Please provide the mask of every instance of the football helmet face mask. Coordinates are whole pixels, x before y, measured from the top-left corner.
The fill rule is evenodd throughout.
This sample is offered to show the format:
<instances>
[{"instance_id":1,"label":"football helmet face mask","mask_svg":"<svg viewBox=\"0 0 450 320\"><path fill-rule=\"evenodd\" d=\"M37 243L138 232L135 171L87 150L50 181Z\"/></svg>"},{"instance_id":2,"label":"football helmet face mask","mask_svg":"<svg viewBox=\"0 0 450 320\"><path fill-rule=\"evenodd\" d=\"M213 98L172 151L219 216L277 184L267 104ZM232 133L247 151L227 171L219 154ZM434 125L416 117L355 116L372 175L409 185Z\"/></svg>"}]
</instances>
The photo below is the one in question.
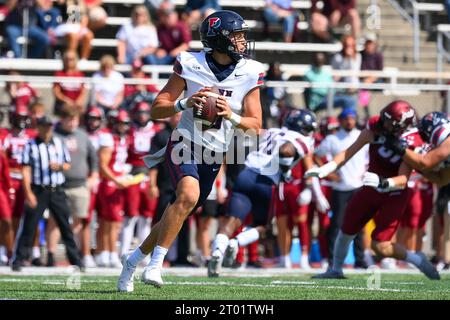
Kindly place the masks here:
<instances>
[{"instance_id":1,"label":"football helmet face mask","mask_svg":"<svg viewBox=\"0 0 450 320\"><path fill-rule=\"evenodd\" d=\"M380 111L380 124L381 130L388 134L396 136L400 136L409 128L417 124L417 118L415 109L407 102L401 100L397 100L392 102Z\"/></svg>"},{"instance_id":2,"label":"football helmet face mask","mask_svg":"<svg viewBox=\"0 0 450 320\"><path fill-rule=\"evenodd\" d=\"M447 114L443 112L431 112L423 116L418 125L419 132L422 138L426 142L431 142L433 133L435 129L444 124L450 122Z\"/></svg>"},{"instance_id":3,"label":"football helmet face mask","mask_svg":"<svg viewBox=\"0 0 450 320\"><path fill-rule=\"evenodd\" d=\"M134 120L139 126L144 127L145 127L150 120L150 112L151 108L149 104L147 102L143 101L136 104L136 105L133 109L133 116Z\"/></svg>"},{"instance_id":4,"label":"football helmet face mask","mask_svg":"<svg viewBox=\"0 0 450 320\"><path fill-rule=\"evenodd\" d=\"M90 107L86 112L85 116L86 128L88 132L93 132L97 130L102 126L102 122L104 118L103 110L99 108L94 106L95 107Z\"/></svg>"},{"instance_id":5,"label":"football helmet face mask","mask_svg":"<svg viewBox=\"0 0 450 320\"><path fill-rule=\"evenodd\" d=\"M23 130L24 129L29 126L30 122L31 122L27 106L23 106L19 105L14 108L10 115L11 123L11 125L15 128Z\"/></svg>"},{"instance_id":6,"label":"football helmet face mask","mask_svg":"<svg viewBox=\"0 0 450 320\"><path fill-rule=\"evenodd\" d=\"M240 15L232 11L226 10L219 10L205 18L200 27L200 38L206 52L211 52L214 50L228 55L236 62L246 56L253 56L254 42L247 38L247 34L250 30L248 26Z\"/></svg>"},{"instance_id":7,"label":"football helmet face mask","mask_svg":"<svg viewBox=\"0 0 450 320\"><path fill-rule=\"evenodd\" d=\"M317 130L318 126L317 122L316 117L311 111L302 109L304 110L294 110L289 113L285 120L284 125L287 129L298 132L305 136L310 136Z\"/></svg>"}]
</instances>

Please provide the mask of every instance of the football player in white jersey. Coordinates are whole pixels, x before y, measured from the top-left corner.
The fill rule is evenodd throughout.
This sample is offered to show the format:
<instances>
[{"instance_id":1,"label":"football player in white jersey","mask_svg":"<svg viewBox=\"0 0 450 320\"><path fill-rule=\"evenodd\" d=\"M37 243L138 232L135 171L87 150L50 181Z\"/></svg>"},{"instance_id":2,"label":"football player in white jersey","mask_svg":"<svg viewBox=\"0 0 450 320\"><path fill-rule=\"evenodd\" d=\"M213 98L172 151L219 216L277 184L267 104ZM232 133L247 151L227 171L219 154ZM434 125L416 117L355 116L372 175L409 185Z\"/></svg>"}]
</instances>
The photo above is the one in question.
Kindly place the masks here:
<instances>
[{"instance_id":1,"label":"football player in white jersey","mask_svg":"<svg viewBox=\"0 0 450 320\"><path fill-rule=\"evenodd\" d=\"M226 217L220 222L219 229L214 242L212 256L208 266L208 277L215 277L219 275L222 264L226 267L231 267L236 257L239 246L245 246L259 239L264 233L269 222L270 213L274 187L281 180L288 181L290 177L290 171L300 160L304 160L304 164L307 169L312 168L312 153L314 145L313 133L318 126L315 115L307 110L294 110L289 113L281 129L273 128L266 131L256 151L252 151L248 156L245 163L246 167L242 170L234 184L231 198L228 205ZM247 228L233 239L229 240L234 233L242 224L251 211L253 215L253 227ZM307 185L311 186L314 194L318 196L321 192L319 181L314 178L316 189L311 185L312 181L308 178Z\"/></svg>"},{"instance_id":2,"label":"football player in white jersey","mask_svg":"<svg viewBox=\"0 0 450 320\"><path fill-rule=\"evenodd\" d=\"M392 149L397 153L403 157L403 160L415 169L420 171L424 176L432 182L442 186L447 185L450 181L450 120L447 114L442 112L431 112L422 117L418 125L419 133L424 141L430 145L425 149L432 148L427 152L417 153L407 149L407 142L403 139L394 139L391 137L387 137L385 147Z\"/></svg>"},{"instance_id":3,"label":"football player in white jersey","mask_svg":"<svg viewBox=\"0 0 450 320\"><path fill-rule=\"evenodd\" d=\"M243 130L253 130L258 133L261 128L262 116L259 87L263 84L264 70L263 65L249 58L247 54L249 43L246 37L248 28L241 16L234 12L223 10L210 15L201 23L200 36L205 50L198 52L183 52L177 57L174 67L174 72L166 85L157 96L152 106L151 115L154 120L169 117L178 112L182 112L180 123L165 148L145 159L147 166L151 167L164 160L176 190L171 203L166 209L161 220L155 225L146 240L134 251L122 259L123 269L118 282L118 290L124 292L133 291L133 274L138 263L152 252L151 260L141 277L144 283L160 287L163 283L161 276L163 261L168 249L175 239L184 221L197 207L201 206L209 194L222 161L215 161L211 164L204 159L206 154L223 154L227 150L236 128ZM217 105L219 118L213 128L203 131L200 121L194 120L192 108L205 102L209 89L215 85L222 94L217 100ZM181 153L183 158L188 155L186 162L174 156ZM184 98L179 98L184 90Z\"/></svg>"}]
</instances>

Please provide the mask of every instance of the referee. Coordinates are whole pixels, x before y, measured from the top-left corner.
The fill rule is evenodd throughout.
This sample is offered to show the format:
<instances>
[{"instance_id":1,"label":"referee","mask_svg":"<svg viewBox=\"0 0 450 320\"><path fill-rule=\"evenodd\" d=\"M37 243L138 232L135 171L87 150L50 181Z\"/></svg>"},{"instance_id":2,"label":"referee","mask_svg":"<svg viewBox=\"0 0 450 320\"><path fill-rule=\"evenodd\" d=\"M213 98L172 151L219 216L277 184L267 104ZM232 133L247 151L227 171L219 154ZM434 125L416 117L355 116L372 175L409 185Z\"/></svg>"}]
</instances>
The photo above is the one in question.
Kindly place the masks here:
<instances>
[{"instance_id":1,"label":"referee","mask_svg":"<svg viewBox=\"0 0 450 320\"><path fill-rule=\"evenodd\" d=\"M53 136L53 128L51 119L45 116L37 119L38 136L30 141L25 147L22 155L23 175L23 187L26 199L25 211L19 228L17 245L12 264L12 270L20 271L24 261L28 258L35 234L36 227L44 212L48 208L56 221L60 230L66 248L68 259L72 265L76 265L83 269L81 262L80 253L76 245L69 222L70 212L67 198L61 185L65 182L63 171L70 169L70 154L60 138Z\"/></svg>"}]
</instances>

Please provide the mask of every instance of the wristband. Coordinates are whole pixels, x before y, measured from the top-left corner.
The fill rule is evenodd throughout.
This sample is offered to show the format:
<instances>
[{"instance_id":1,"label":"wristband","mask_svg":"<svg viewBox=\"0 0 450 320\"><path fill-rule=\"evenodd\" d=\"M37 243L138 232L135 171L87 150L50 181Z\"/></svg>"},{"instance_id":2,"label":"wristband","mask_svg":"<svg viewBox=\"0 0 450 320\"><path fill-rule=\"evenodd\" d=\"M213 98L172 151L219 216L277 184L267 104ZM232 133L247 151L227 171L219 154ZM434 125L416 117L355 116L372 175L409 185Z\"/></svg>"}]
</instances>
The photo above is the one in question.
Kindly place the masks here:
<instances>
[{"instance_id":1,"label":"wristband","mask_svg":"<svg viewBox=\"0 0 450 320\"><path fill-rule=\"evenodd\" d=\"M187 102L188 98L183 98L185 99L180 99L175 101L174 108L176 112L177 113L186 110L187 106Z\"/></svg>"},{"instance_id":2,"label":"wristband","mask_svg":"<svg viewBox=\"0 0 450 320\"><path fill-rule=\"evenodd\" d=\"M236 127L237 126L241 123L242 117L239 115L233 112L232 112L229 120L233 125L234 126Z\"/></svg>"},{"instance_id":3,"label":"wristband","mask_svg":"<svg viewBox=\"0 0 450 320\"><path fill-rule=\"evenodd\" d=\"M379 184L379 188L386 189L391 189L395 187L395 181L391 178L387 178L389 179L382 179Z\"/></svg>"}]
</instances>

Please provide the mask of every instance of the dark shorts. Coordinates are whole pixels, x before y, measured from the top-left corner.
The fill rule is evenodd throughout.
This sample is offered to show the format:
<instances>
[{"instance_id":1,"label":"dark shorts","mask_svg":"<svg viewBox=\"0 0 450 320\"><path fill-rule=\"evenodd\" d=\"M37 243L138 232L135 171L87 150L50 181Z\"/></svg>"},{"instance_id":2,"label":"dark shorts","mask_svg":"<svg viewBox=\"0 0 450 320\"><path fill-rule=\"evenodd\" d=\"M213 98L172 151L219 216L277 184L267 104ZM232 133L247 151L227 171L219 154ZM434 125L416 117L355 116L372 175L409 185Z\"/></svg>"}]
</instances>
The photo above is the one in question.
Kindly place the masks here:
<instances>
[{"instance_id":1,"label":"dark shorts","mask_svg":"<svg viewBox=\"0 0 450 320\"><path fill-rule=\"evenodd\" d=\"M224 209L225 211L224 205L220 204L215 200L206 200L203 205L202 208L200 215L202 217L211 217L216 218L224 214Z\"/></svg>"},{"instance_id":2,"label":"dark shorts","mask_svg":"<svg viewBox=\"0 0 450 320\"><path fill-rule=\"evenodd\" d=\"M266 176L261 175L254 171L246 167L238 176L234 186L227 210L227 215L239 218L243 223L250 212L253 214L253 226L265 226L268 222L271 213L273 209L274 190L275 190L273 181Z\"/></svg>"},{"instance_id":3,"label":"dark shorts","mask_svg":"<svg viewBox=\"0 0 450 320\"><path fill-rule=\"evenodd\" d=\"M190 161L179 163L171 158L172 150L183 146L179 144L184 144L182 154L185 152L186 145L183 141L179 142L175 142L169 140L166 151L165 164L169 173L170 178L175 190L176 190L178 183L183 177L190 176L198 180L200 189L200 195L196 206L193 210L192 213L196 211L204 203L211 191L216 177L222 164L220 163L215 163L211 164L205 163L199 163L194 158L193 153L189 155ZM175 192L170 203L174 203L176 199L176 195Z\"/></svg>"}]
</instances>

